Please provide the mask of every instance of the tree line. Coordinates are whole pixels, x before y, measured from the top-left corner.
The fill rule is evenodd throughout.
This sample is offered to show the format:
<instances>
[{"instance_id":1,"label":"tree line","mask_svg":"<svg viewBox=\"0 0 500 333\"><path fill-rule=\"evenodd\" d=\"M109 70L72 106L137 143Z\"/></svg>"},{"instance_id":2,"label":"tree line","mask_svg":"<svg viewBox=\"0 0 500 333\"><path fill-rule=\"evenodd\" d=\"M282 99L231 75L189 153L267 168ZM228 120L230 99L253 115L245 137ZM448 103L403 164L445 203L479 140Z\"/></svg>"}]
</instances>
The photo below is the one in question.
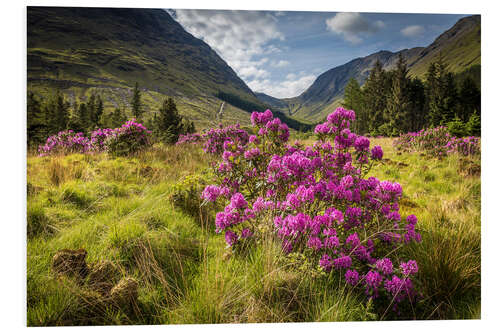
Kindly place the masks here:
<instances>
[{"instance_id":1,"label":"tree line","mask_svg":"<svg viewBox=\"0 0 500 333\"><path fill-rule=\"evenodd\" d=\"M480 135L481 92L478 85L479 71L474 68L457 75L450 72L441 55L435 61L430 63L423 79L409 76L409 70L405 59L399 54L398 60L394 69L388 71L383 69L379 60L375 64L362 88L355 78L351 78L345 89L343 107L355 110L357 118L353 129L358 133L375 135L393 136L430 127L446 125L454 131L453 135Z\"/></svg>"},{"instance_id":2,"label":"tree line","mask_svg":"<svg viewBox=\"0 0 500 333\"><path fill-rule=\"evenodd\" d=\"M145 119L145 111L139 87L136 82L130 103L130 117L125 109L117 108L110 112L104 112L104 104L100 95L92 93L86 101L75 101L71 104L60 90L56 90L46 96L38 96L29 90L27 98L27 146L35 146L45 141L48 136L70 129L76 132L82 132L88 134L98 128L115 128L120 126L130 118L133 118L140 122L144 122L145 126L152 131L154 138L169 144L176 142L180 134L191 133L195 132L194 123L183 117L179 113L173 98L167 97L157 111L147 119Z\"/></svg>"}]
</instances>

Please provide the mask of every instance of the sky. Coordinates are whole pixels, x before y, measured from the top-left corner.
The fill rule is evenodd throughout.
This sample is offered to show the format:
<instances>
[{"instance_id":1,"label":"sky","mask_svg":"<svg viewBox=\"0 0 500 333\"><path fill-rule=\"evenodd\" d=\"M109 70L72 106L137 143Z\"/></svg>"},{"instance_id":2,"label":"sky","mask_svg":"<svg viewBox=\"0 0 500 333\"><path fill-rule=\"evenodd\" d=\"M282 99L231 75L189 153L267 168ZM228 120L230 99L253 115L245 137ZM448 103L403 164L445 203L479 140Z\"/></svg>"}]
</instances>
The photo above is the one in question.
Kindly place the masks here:
<instances>
[{"instance_id":1,"label":"sky","mask_svg":"<svg viewBox=\"0 0 500 333\"><path fill-rule=\"evenodd\" d=\"M456 14L407 14L385 13L324 12L220 10L166 9L188 32L208 43L236 72L254 92L261 92L277 98L296 97L307 89L321 73L358 57L362 57L382 50L395 51L420 46L426 46L433 42L435 38L455 24L457 20L468 15Z\"/></svg>"}]
</instances>

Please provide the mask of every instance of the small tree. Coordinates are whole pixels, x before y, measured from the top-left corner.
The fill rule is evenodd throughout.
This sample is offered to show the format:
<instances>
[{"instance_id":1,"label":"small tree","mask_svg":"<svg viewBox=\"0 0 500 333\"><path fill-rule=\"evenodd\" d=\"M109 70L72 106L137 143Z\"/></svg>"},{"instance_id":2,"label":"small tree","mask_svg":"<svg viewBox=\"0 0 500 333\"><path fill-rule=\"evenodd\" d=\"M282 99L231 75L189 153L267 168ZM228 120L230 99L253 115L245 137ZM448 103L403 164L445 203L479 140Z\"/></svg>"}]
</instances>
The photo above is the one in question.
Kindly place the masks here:
<instances>
[{"instance_id":1,"label":"small tree","mask_svg":"<svg viewBox=\"0 0 500 333\"><path fill-rule=\"evenodd\" d=\"M98 95L95 104L95 109L92 115L92 120L93 126L100 127L102 125L100 120L104 110L104 107L102 99L101 99L100 95Z\"/></svg>"},{"instance_id":2,"label":"small tree","mask_svg":"<svg viewBox=\"0 0 500 333\"><path fill-rule=\"evenodd\" d=\"M469 135L478 136L482 135L481 134L481 121L480 117L475 110L474 112L470 117L466 125L467 130Z\"/></svg>"},{"instance_id":3,"label":"small tree","mask_svg":"<svg viewBox=\"0 0 500 333\"><path fill-rule=\"evenodd\" d=\"M480 113L481 107L481 93L474 81L469 75L460 83L459 94L459 101L460 103L459 108L459 112L458 116L464 121L470 118L474 110L478 110Z\"/></svg>"},{"instance_id":4,"label":"small tree","mask_svg":"<svg viewBox=\"0 0 500 333\"><path fill-rule=\"evenodd\" d=\"M88 105L88 103L82 103L79 105L78 112L78 121L79 119L78 126L80 128L75 128L75 130L80 131L86 132L87 131L91 128L91 116L90 112Z\"/></svg>"},{"instance_id":5,"label":"small tree","mask_svg":"<svg viewBox=\"0 0 500 333\"><path fill-rule=\"evenodd\" d=\"M177 142L179 135L182 130L182 118L179 114L175 102L170 96L169 98L165 99L159 111L158 128L159 138L164 142L170 144Z\"/></svg>"},{"instance_id":6,"label":"small tree","mask_svg":"<svg viewBox=\"0 0 500 333\"><path fill-rule=\"evenodd\" d=\"M141 100L141 93L139 89L138 83L136 81L134 89L131 103L133 116L138 120L141 119L143 112Z\"/></svg>"},{"instance_id":7,"label":"small tree","mask_svg":"<svg viewBox=\"0 0 500 333\"><path fill-rule=\"evenodd\" d=\"M118 127L122 125L126 121L126 117L119 108L115 108L114 112L112 112L111 117L110 116L112 125L111 127Z\"/></svg>"},{"instance_id":8,"label":"small tree","mask_svg":"<svg viewBox=\"0 0 500 333\"><path fill-rule=\"evenodd\" d=\"M28 145L40 143L44 140L47 134L47 126L42 109L42 102L36 98L33 92L29 92L27 99L27 141Z\"/></svg>"},{"instance_id":9,"label":"small tree","mask_svg":"<svg viewBox=\"0 0 500 333\"><path fill-rule=\"evenodd\" d=\"M355 133L366 133L368 130L368 120L364 111L363 99L363 95L360 86L358 82L355 78L351 78L345 88L344 96L344 100L342 104L343 107L350 110L354 110L356 113L356 119L353 125Z\"/></svg>"},{"instance_id":10,"label":"small tree","mask_svg":"<svg viewBox=\"0 0 500 333\"><path fill-rule=\"evenodd\" d=\"M393 75L391 90L387 97L387 101L386 103L387 107L384 116L388 129L384 134L389 135L395 135L408 130L410 117L410 112L409 87L408 70L406 62L400 53L398 56L398 61L395 69Z\"/></svg>"}]
</instances>

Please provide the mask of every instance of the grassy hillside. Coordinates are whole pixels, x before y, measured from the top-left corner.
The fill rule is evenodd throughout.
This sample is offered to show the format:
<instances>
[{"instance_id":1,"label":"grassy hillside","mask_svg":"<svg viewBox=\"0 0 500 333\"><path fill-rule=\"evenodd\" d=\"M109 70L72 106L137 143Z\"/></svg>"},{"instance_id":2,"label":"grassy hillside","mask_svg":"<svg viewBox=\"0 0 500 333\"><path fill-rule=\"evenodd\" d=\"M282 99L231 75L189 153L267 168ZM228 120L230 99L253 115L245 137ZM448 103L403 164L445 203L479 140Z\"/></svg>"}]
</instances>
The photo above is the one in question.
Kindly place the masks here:
<instances>
[{"instance_id":1,"label":"grassy hillside","mask_svg":"<svg viewBox=\"0 0 500 333\"><path fill-rule=\"evenodd\" d=\"M29 155L27 163L28 201L27 292L28 326L111 324L155 324L261 322L382 320L393 318L390 312L384 315L385 308L366 306L364 293L338 286L336 278L312 278L291 270L283 264L279 245L271 241L261 243L247 253L229 254L222 236L214 233L213 212L181 204L183 195L197 196L211 176L206 155L198 148L191 146L157 146L132 158L113 158L105 154L40 157ZM480 176L476 171L480 161L449 156L440 160L415 154L397 154L392 150L391 139L374 139L372 144L382 144L385 160L371 171L371 175L400 183L404 189L404 197L400 202L402 215L413 213L418 216L423 242L408 247L409 256L417 260L420 268L415 281L422 296L408 319L459 319L480 317ZM85 280L55 275L51 267L51 259L57 251L65 248L72 249L84 248L88 253L86 261L93 276ZM122 303L97 289L116 286L131 279L138 282L138 294L133 304Z\"/></svg>"},{"instance_id":2,"label":"grassy hillside","mask_svg":"<svg viewBox=\"0 0 500 333\"><path fill-rule=\"evenodd\" d=\"M75 98L85 100L93 90L104 95L105 109L109 111L118 106L128 108L130 91L136 81L143 90L146 110L150 112L157 109L166 96L174 97L182 114L195 121L198 126L204 127L218 110L222 101L215 97L219 92L234 95L249 103L262 104L236 74L207 44L188 33L162 9L81 8L61 7L28 7L27 15L28 21L27 38L28 89L40 93L50 89L60 88L72 102ZM229 121L242 121L249 117L243 117L244 112L236 107L229 107L225 115Z\"/></svg>"},{"instance_id":3,"label":"grassy hillside","mask_svg":"<svg viewBox=\"0 0 500 333\"><path fill-rule=\"evenodd\" d=\"M441 35L430 45L421 51L417 57L409 61L410 74L419 77L423 77L430 63L436 60L441 53L442 58L449 66L449 70L454 73L459 73L469 68L474 65L481 65L481 19L479 15L475 15L461 19L450 29Z\"/></svg>"}]
</instances>

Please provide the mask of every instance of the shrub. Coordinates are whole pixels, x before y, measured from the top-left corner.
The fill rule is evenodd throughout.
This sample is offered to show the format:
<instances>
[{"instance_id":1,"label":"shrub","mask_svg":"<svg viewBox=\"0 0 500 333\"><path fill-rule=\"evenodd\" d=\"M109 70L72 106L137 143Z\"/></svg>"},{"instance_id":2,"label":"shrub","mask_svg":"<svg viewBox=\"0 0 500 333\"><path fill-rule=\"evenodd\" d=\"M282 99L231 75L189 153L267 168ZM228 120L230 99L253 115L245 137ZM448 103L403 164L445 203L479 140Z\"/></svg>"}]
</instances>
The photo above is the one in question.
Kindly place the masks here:
<instances>
[{"instance_id":1,"label":"shrub","mask_svg":"<svg viewBox=\"0 0 500 333\"><path fill-rule=\"evenodd\" d=\"M417 262L402 257L400 248L411 242L420 242L421 236L415 230L417 219L413 214L403 220L399 213L398 202L402 195L401 184L365 177L374 163L382 158L383 152L379 145L370 149L370 140L351 132L349 128L355 117L355 112L339 108L328 116L326 122L317 126L315 132L320 139L312 145L305 147L297 142L291 145L287 143L289 135L288 127L268 110L263 113L252 112L251 120L258 134L250 136L246 143L226 137L222 145L217 145L221 150L221 160L216 169L217 183L206 187L202 197L208 202L226 203L226 207L217 213L215 220L216 232L224 234L228 246L237 249L240 243L250 238L260 239L269 233L281 242L283 252L296 259L292 254L301 254L303 267L316 267L325 274L341 273L346 284L362 288L370 299L384 295L398 303L406 299L413 301L416 294L410 277L418 272Z\"/></svg>"},{"instance_id":2,"label":"shrub","mask_svg":"<svg viewBox=\"0 0 500 333\"><path fill-rule=\"evenodd\" d=\"M91 150L91 145L89 139L80 132L76 133L70 129L66 131L62 131L55 135L49 136L46 141L44 145L39 146L38 151L41 157L50 154L60 154L79 153L83 153L87 152Z\"/></svg>"},{"instance_id":3,"label":"shrub","mask_svg":"<svg viewBox=\"0 0 500 333\"><path fill-rule=\"evenodd\" d=\"M432 156L443 156L452 153L458 153L465 156L480 154L480 141L478 137L457 138L451 135L446 127L442 126L436 128L424 129L418 132L412 132L400 135L401 136L393 141L393 145L397 151L413 152L416 151L424 152Z\"/></svg>"},{"instance_id":4,"label":"shrub","mask_svg":"<svg viewBox=\"0 0 500 333\"><path fill-rule=\"evenodd\" d=\"M204 187L209 183L205 176L197 174L185 177L173 186L173 193L171 197L173 204L180 209L197 220L201 225L210 219L213 223L214 208L207 205L202 205L203 202L201 194Z\"/></svg>"},{"instance_id":5,"label":"shrub","mask_svg":"<svg viewBox=\"0 0 500 333\"><path fill-rule=\"evenodd\" d=\"M466 128L469 135L476 136L480 136L481 134L481 122L480 118L475 111L470 117L466 125Z\"/></svg>"},{"instance_id":6,"label":"shrub","mask_svg":"<svg viewBox=\"0 0 500 333\"><path fill-rule=\"evenodd\" d=\"M203 144L203 148L204 152L217 156L220 156L224 150L223 143L228 140L232 140L238 144L244 145L248 144L249 136L248 132L241 128L239 124L231 125L224 127L220 123L219 128L212 128L202 135L196 133L192 134L181 135L178 139L177 144L191 143L196 144L198 143Z\"/></svg>"},{"instance_id":7,"label":"shrub","mask_svg":"<svg viewBox=\"0 0 500 333\"><path fill-rule=\"evenodd\" d=\"M471 156L480 154L480 141L478 137L474 137L458 138L453 137L447 144L446 146L448 149L447 153L458 153L464 156Z\"/></svg>"},{"instance_id":8,"label":"shrub","mask_svg":"<svg viewBox=\"0 0 500 333\"><path fill-rule=\"evenodd\" d=\"M97 129L92 132L89 138L85 137L82 132L76 133L70 130L59 132L57 135L49 136L45 144L40 146L38 150L40 156L52 154L87 153L109 151L112 155L123 156L133 154L146 147L152 144L150 133L142 124L134 122L135 120L128 121L119 128L113 129Z\"/></svg>"},{"instance_id":9,"label":"shrub","mask_svg":"<svg viewBox=\"0 0 500 333\"><path fill-rule=\"evenodd\" d=\"M462 122L458 117L455 117L453 121L447 123L447 127L450 134L451 135L457 137L461 137L466 136L469 132L466 123Z\"/></svg>"},{"instance_id":10,"label":"shrub","mask_svg":"<svg viewBox=\"0 0 500 333\"><path fill-rule=\"evenodd\" d=\"M125 156L137 153L138 152L146 147L151 145L150 131L145 128L142 124L135 122L135 120L131 120L124 123L121 127L116 129L106 138L105 143L110 154L117 156Z\"/></svg>"},{"instance_id":11,"label":"shrub","mask_svg":"<svg viewBox=\"0 0 500 333\"><path fill-rule=\"evenodd\" d=\"M106 142L107 138L113 135L115 131L114 129L107 128L105 129L97 129L92 132L90 138L90 144L92 148L93 151L99 152L106 151L107 147Z\"/></svg>"}]
</instances>

